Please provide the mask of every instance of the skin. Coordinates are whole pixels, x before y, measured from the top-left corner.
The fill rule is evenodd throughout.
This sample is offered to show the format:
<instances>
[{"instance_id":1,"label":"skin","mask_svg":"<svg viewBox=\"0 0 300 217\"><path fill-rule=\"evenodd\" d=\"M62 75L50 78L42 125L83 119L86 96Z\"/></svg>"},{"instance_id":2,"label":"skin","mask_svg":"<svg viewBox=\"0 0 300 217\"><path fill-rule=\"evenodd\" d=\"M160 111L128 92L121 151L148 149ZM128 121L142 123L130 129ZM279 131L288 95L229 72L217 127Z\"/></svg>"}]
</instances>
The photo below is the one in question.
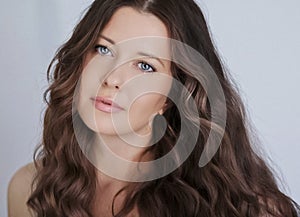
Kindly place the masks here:
<instances>
[{"instance_id":1,"label":"skin","mask_svg":"<svg viewBox=\"0 0 300 217\"><path fill-rule=\"evenodd\" d=\"M100 136L114 153L128 160L136 161L141 153L141 148L134 147L122 140L114 129L110 114L97 110L90 101L90 97L95 96L107 96L112 97L118 93L122 92L122 86L135 77L144 73L149 73L140 69L150 69L145 65L141 65L136 59L122 64L111 73L107 75L103 76L102 82L100 86L92 71L87 70L82 73L82 80L79 100L78 111L86 125ZM108 47L113 45L108 41L112 40L117 44L133 38L153 36L168 38L167 28L155 15L139 12L132 8L128 7L124 7L117 10L102 32L97 43ZM129 114L129 122L132 129L123 128L121 134L127 136L135 136L136 133L143 136L142 145L146 145L151 137L151 122L154 115L163 113L167 93L171 84L167 82L161 86L167 87L163 91L165 95L153 93L149 93L142 95L133 102L129 100L131 95L129 91L125 93L127 101L123 101L122 105L128 113L123 112L123 115ZM30 194L30 187L35 171L34 165L32 163L23 167L17 171L11 180L8 189L8 209L10 217L25 217L30 215L26 202ZM96 193L96 202L93 212L95 216L111 216L111 204L113 196L127 183L123 181L112 178L98 171L97 178L101 184ZM139 56L138 60L143 60L155 67L156 71L163 73L167 75L171 75L170 66L170 62L164 59L158 60L151 58L146 58ZM90 51L85 60L85 66L90 69L94 69L93 60L98 57L102 61L110 57L107 55L107 50L102 47ZM168 57L168 48L166 44L158 48L155 52L162 53ZM116 199L116 207L115 211L117 211L122 202L123 197L122 195ZM135 208L130 216L139 216ZM149 160L152 156L146 156L144 160ZM156 44L150 44L152 48Z\"/></svg>"},{"instance_id":2,"label":"skin","mask_svg":"<svg viewBox=\"0 0 300 217\"><path fill-rule=\"evenodd\" d=\"M11 179L8 188L8 195L7 199L8 203L8 216L11 217L27 217L31 216L28 208L26 204L26 202L30 195L31 189L31 184L33 180L33 177L36 171L33 163L31 163L24 166L17 171Z\"/></svg>"}]
</instances>

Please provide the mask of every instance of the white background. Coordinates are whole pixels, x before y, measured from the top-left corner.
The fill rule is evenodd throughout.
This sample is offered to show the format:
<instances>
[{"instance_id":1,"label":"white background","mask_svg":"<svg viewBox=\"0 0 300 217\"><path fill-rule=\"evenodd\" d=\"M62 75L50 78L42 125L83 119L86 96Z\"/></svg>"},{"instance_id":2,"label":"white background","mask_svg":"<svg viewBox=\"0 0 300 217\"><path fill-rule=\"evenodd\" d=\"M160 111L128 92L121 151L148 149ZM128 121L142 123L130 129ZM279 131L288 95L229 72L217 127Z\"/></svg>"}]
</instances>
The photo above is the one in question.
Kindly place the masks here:
<instances>
[{"instance_id":1,"label":"white background","mask_svg":"<svg viewBox=\"0 0 300 217\"><path fill-rule=\"evenodd\" d=\"M300 103L297 94L300 90L300 72L298 63L300 59L300 1L294 0L281 1L265 0L239 1L235 0L219 1L212 0L208 1L199 0L213 35L214 40L223 59L239 86L251 118L257 130L258 134L267 153L273 160L273 165L283 180L282 189L300 203L300 172L299 168L300 138ZM7 216L6 199L8 182L15 171L23 165L31 161L34 149L41 137L43 112L45 107L42 101L42 95L47 86L46 77L46 69L57 48L70 37L73 28L80 18L83 10L88 6L91 1L77 0L57 0L45 1L35 0L19 1L15 0L9 1L1 0L0 15L0 150L0 216Z\"/></svg>"}]
</instances>

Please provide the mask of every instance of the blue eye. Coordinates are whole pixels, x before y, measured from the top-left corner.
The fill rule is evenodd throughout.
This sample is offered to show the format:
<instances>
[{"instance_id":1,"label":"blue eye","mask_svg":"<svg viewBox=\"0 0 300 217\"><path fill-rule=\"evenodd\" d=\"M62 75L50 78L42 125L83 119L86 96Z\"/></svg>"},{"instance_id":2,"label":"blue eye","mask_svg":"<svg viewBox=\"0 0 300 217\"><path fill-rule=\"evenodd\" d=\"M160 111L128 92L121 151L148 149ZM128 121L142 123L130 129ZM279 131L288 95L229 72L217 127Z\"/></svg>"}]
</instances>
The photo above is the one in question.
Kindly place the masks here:
<instances>
[{"instance_id":1,"label":"blue eye","mask_svg":"<svg viewBox=\"0 0 300 217\"><path fill-rule=\"evenodd\" d=\"M153 72L157 70L149 64L145 62L140 62L137 64L139 68L143 71L148 72Z\"/></svg>"},{"instance_id":2,"label":"blue eye","mask_svg":"<svg viewBox=\"0 0 300 217\"><path fill-rule=\"evenodd\" d=\"M95 49L100 55L107 56L113 56L112 51L111 53L110 49L105 46L101 45L97 45L96 44Z\"/></svg>"}]
</instances>

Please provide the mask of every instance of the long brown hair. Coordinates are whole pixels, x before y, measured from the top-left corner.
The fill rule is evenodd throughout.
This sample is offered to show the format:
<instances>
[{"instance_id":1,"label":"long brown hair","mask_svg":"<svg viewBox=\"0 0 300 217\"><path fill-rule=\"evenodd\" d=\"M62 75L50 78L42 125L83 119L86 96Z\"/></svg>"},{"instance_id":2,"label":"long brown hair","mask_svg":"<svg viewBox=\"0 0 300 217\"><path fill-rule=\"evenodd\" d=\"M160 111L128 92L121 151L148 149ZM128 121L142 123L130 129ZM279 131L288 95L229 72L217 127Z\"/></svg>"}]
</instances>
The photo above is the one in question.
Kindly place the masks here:
<instances>
[{"instance_id":1,"label":"long brown hair","mask_svg":"<svg viewBox=\"0 0 300 217\"><path fill-rule=\"evenodd\" d=\"M248 124L245 109L232 79L224 68L213 44L210 35L205 19L198 5L193 0L95 0L83 18L76 27L70 39L59 49L48 68L48 78L50 85L44 95L47 106L44 119L43 139L35 154L35 161L37 169L37 174L33 183L33 191L28 201L28 206L40 217L56 217L60 216L77 217L91 217L93 206L95 202L95 191L97 186L96 171L95 167L87 160L79 146L75 136L72 121L72 104L74 91L83 69L83 63L87 53L95 44L98 36L117 9L123 6L129 6L141 11L153 14L162 20L168 28L170 37L186 44L198 51L212 67L217 75L225 95L227 112L227 117L224 136L221 145L216 154L206 166L199 167L198 162L212 125L207 95L198 80L194 78L179 65L172 63L171 68L174 77L184 85L195 100L199 111L201 125L196 145L190 156L178 169L166 176L156 180L135 184L126 199L120 212L111 214L118 217L126 216L134 207L138 207L139 215L143 217L184 217L200 216L205 217L238 217L247 216L251 217L264 216L297 216L298 205L291 199L280 191L273 175L266 163L253 149L253 134ZM163 138L150 149L158 159L171 150L178 136L180 119L178 109L168 100L168 106L163 115L168 122L167 130Z\"/></svg>"}]
</instances>

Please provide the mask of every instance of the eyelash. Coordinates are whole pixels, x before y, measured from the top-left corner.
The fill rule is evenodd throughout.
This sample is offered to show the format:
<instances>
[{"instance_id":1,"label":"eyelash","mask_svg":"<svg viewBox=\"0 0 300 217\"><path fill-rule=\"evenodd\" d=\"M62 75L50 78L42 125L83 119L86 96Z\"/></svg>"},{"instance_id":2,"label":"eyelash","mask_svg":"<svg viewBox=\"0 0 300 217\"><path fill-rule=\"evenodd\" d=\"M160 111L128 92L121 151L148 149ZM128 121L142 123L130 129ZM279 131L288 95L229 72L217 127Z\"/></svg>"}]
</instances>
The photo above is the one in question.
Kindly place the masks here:
<instances>
[{"instance_id":1,"label":"eyelash","mask_svg":"<svg viewBox=\"0 0 300 217\"><path fill-rule=\"evenodd\" d=\"M145 61L139 60L138 59L137 63L134 64L134 65L144 72L146 72L151 73L156 72L156 68L150 64ZM139 64L143 64L147 65L151 68L153 69L150 71L144 70L139 67Z\"/></svg>"},{"instance_id":2,"label":"eyelash","mask_svg":"<svg viewBox=\"0 0 300 217\"><path fill-rule=\"evenodd\" d=\"M94 47L94 48L96 52L100 54L101 55L105 56L107 54L102 54L99 50L99 48L104 48L108 50L111 54L111 56L114 56L112 52L113 51L109 51L111 50L106 46L98 44Z\"/></svg>"},{"instance_id":3,"label":"eyelash","mask_svg":"<svg viewBox=\"0 0 300 217\"><path fill-rule=\"evenodd\" d=\"M145 61L139 60L134 64L134 65L144 72L156 72L156 68L150 64ZM103 45L97 44L94 48L96 52L103 56L105 56L108 54L102 54L99 50L99 48L104 48L109 50L107 51L111 53L110 57L111 56L114 56L112 52L113 51L109 51L111 50L107 48L109 47ZM144 70L138 66L140 65L138 64L143 64L148 65L151 69L151 71Z\"/></svg>"}]
</instances>

